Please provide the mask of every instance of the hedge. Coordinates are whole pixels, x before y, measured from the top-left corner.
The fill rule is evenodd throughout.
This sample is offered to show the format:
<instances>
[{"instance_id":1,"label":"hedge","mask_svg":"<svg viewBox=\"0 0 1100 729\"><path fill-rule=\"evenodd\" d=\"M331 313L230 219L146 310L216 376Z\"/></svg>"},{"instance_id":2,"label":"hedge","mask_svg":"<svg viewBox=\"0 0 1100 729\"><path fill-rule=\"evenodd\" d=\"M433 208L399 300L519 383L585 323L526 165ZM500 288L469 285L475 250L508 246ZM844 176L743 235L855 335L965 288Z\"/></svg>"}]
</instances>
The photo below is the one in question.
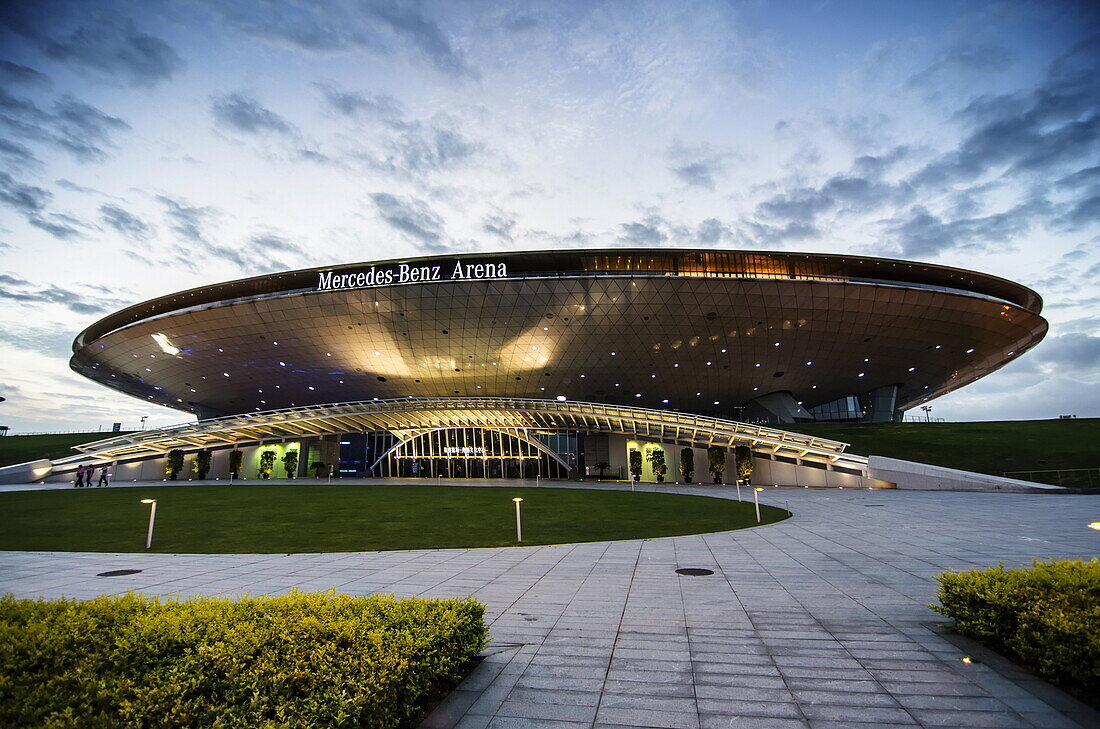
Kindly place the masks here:
<instances>
[{"instance_id":1,"label":"hedge","mask_svg":"<svg viewBox=\"0 0 1100 729\"><path fill-rule=\"evenodd\" d=\"M485 645L484 605L472 600L396 599L384 596L354 597L327 592L293 592L285 596L238 599L199 598L176 602L132 594L88 600L18 600L9 595L0 598L0 727L98 727L395 727L415 717L430 692L459 679L469 662Z\"/></svg>"},{"instance_id":2,"label":"hedge","mask_svg":"<svg viewBox=\"0 0 1100 729\"><path fill-rule=\"evenodd\" d=\"M1031 568L1007 569L1003 566L959 572L949 571L935 576L940 583L938 595L941 604L929 607L955 619L957 632L978 640L1070 692L1093 703L1100 694L1100 562L1095 558L1088 562L1064 559L1035 560Z\"/></svg>"}]
</instances>

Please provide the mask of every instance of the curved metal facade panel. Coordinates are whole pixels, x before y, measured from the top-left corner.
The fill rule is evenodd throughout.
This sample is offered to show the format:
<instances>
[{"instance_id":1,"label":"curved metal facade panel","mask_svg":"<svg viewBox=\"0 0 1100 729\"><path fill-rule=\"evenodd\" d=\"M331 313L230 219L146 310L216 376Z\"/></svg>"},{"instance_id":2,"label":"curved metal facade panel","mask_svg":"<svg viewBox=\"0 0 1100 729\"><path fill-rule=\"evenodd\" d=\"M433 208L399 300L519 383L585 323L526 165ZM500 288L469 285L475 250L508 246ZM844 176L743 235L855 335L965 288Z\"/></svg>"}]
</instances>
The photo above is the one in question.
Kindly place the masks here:
<instances>
[{"instance_id":1,"label":"curved metal facade panel","mask_svg":"<svg viewBox=\"0 0 1100 729\"><path fill-rule=\"evenodd\" d=\"M323 291L298 289L223 300L222 296L262 288L259 278L212 287L203 294L207 302L175 310L162 299L129 309L122 327L110 317L82 334L70 365L83 375L144 400L207 416L325 403L404 397L565 398L736 418L745 401L783 391L809 408L850 395L898 385L897 407L906 408L957 388L991 372L1035 345L1047 332L1037 296L1023 287L981 274L910 263L859 259L860 266L878 265L877 271L859 269L852 257L769 254L750 275L729 273L746 262L706 261L714 252L651 252L591 251L571 254L517 254L477 259L508 260L509 278L418 283ZM267 277L285 282L317 281L316 269ZM597 269L583 273L542 270L554 262ZM917 282L907 286L896 270L885 280L886 263L906 270ZM141 307L165 312L148 319L134 314ZM526 272L512 269L512 260L527 260ZM618 270L629 264L640 270L632 274ZM856 281L852 272L878 276Z\"/></svg>"}]
</instances>

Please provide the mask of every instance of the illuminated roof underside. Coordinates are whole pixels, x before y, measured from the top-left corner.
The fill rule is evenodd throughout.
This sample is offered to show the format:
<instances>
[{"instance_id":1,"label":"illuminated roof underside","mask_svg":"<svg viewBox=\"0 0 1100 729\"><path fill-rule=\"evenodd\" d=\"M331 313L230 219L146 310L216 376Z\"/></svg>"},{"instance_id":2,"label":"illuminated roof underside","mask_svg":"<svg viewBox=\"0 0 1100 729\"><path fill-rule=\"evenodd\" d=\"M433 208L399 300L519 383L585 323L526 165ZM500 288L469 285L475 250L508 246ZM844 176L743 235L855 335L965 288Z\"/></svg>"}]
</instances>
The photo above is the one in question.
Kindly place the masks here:
<instances>
[{"instance_id":1,"label":"illuminated roof underside","mask_svg":"<svg viewBox=\"0 0 1100 729\"><path fill-rule=\"evenodd\" d=\"M129 434L78 446L82 454L55 461L55 465L95 458L103 462L160 455L171 449L190 450L352 432L387 430L406 438L434 430L452 428L484 428L496 430L555 430L564 428L639 437L699 447L748 445L755 450L806 460L866 469L865 457L845 453L846 443L756 425L682 413L581 402L565 402L525 399L467 398L406 398L397 400L360 402L303 407L226 417Z\"/></svg>"}]
</instances>

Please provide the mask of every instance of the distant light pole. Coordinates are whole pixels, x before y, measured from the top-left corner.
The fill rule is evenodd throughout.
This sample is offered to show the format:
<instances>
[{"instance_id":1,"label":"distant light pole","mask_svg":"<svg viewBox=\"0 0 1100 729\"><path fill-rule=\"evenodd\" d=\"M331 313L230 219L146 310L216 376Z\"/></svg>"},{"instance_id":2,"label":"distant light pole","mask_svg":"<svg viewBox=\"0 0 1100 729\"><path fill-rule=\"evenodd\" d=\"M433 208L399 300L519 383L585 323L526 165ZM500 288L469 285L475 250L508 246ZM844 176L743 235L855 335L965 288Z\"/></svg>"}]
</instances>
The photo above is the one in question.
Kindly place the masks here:
<instances>
[{"instance_id":1,"label":"distant light pole","mask_svg":"<svg viewBox=\"0 0 1100 729\"><path fill-rule=\"evenodd\" d=\"M146 426L146 422L149 416L146 415L141 417L141 430L144 431Z\"/></svg>"},{"instance_id":2,"label":"distant light pole","mask_svg":"<svg viewBox=\"0 0 1100 729\"><path fill-rule=\"evenodd\" d=\"M139 502L145 504L150 504L150 512L147 535L146 549L150 549L152 542L157 500L153 499L143 499Z\"/></svg>"},{"instance_id":3,"label":"distant light pole","mask_svg":"<svg viewBox=\"0 0 1100 729\"><path fill-rule=\"evenodd\" d=\"M930 414L933 406L921 406L921 410L926 413L926 421L931 422Z\"/></svg>"},{"instance_id":4,"label":"distant light pole","mask_svg":"<svg viewBox=\"0 0 1100 729\"><path fill-rule=\"evenodd\" d=\"M516 524L517 542L522 542L521 519L521 509L520 505L523 500L521 497L517 497L512 499L515 504Z\"/></svg>"},{"instance_id":5,"label":"distant light pole","mask_svg":"<svg viewBox=\"0 0 1100 729\"><path fill-rule=\"evenodd\" d=\"M761 519L759 503L758 498L758 493L764 489L758 487L754 489L754 501L755 505L757 522L760 523Z\"/></svg>"}]
</instances>

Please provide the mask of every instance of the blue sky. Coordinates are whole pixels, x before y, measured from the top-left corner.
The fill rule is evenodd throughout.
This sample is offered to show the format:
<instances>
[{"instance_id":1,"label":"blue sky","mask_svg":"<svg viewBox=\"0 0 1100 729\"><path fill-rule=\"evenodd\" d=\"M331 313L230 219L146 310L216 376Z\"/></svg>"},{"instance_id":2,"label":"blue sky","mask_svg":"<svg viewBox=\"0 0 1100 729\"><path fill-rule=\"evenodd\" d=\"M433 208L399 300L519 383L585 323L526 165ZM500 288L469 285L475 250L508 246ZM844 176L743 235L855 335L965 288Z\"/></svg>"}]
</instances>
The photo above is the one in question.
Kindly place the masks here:
<instances>
[{"instance_id":1,"label":"blue sky","mask_svg":"<svg viewBox=\"0 0 1100 729\"><path fill-rule=\"evenodd\" d=\"M0 324L0 421L18 431L93 428L115 422L179 423L183 414L157 409L84 381L66 367L72 336L96 319L124 305L189 287L288 268L440 252L638 245L794 250L893 256L981 270L1028 284L1043 294L1052 330L1042 345L999 372L933 403L933 415L958 420L1100 415L1100 14L1092 2L635 2L523 3L257 2L194 0L187 2L4 3L0 13L0 293L7 315Z\"/></svg>"}]
</instances>

